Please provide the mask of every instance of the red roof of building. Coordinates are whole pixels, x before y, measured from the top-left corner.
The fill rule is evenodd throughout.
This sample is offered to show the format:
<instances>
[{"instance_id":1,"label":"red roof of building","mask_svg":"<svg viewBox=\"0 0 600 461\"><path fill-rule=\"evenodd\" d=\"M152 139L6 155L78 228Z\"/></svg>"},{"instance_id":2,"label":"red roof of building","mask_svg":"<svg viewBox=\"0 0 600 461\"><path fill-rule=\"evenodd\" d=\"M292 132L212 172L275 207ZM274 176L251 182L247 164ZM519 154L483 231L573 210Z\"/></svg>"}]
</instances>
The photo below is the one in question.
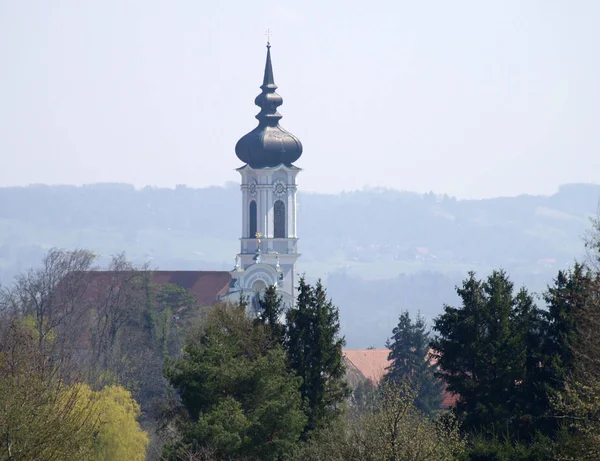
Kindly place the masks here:
<instances>
[{"instance_id":1,"label":"red roof of building","mask_svg":"<svg viewBox=\"0 0 600 461\"><path fill-rule=\"evenodd\" d=\"M367 349L365 350L343 350L343 355L361 372L364 377L369 379L375 384L379 383L383 377L390 362L388 359L390 349Z\"/></svg>"},{"instance_id":2,"label":"red roof of building","mask_svg":"<svg viewBox=\"0 0 600 461\"><path fill-rule=\"evenodd\" d=\"M390 349L367 349L365 350L343 350L343 355L350 364L362 374L366 378L370 379L374 384L378 384L386 373L386 368L391 364L388 358ZM449 392L444 389L442 392L442 408L448 408L455 405L458 396Z\"/></svg>"},{"instance_id":3,"label":"red roof of building","mask_svg":"<svg viewBox=\"0 0 600 461\"><path fill-rule=\"evenodd\" d=\"M159 285L163 285L168 283L177 285L194 293L198 301L199 305L204 307L213 305L219 297L227 292L232 278L230 273L225 271L154 271L152 274L152 282Z\"/></svg>"},{"instance_id":4,"label":"red roof of building","mask_svg":"<svg viewBox=\"0 0 600 461\"><path fill-rule=\"evenodd\" d=\"M133 271L89 271L85 272L72 272L62 279L56 288L54 300L58 308L64 304L66 309L70 309L69 305L73 303L77 304L79 309L89 309L98 304L102 305L109 297L119 293L121 285L136 278L140 274ZM223 271L148 271L150 283L157 285L174 284L188 290L195 295L199 307L208 307L213 305L217 302L219 297L227 292L232 278L229 272ZM79 348L86 348L89 340L89 330L83 329L76 343ZM145 296L144 291L140 289L131 293L135 296Z\"/></svg>"},{"instance_id":5,"label":"red roof of building","mask_svg":"<svg viewBox=\"0 0 600 461\"><path fill-rule=\"evenodd\" d=\"M150 271L151 276L150 282L157 285L174 284L190 291L196 296L199 305L204 307L214 305L220 296L227 292L231 279L230 273L225 271L159 271ZM133 272L125 271L90 271L85 274L86 294L91 295L101 293L112 284L120 280L124 280L133 274Z\"/></svg>"}]
</instances>

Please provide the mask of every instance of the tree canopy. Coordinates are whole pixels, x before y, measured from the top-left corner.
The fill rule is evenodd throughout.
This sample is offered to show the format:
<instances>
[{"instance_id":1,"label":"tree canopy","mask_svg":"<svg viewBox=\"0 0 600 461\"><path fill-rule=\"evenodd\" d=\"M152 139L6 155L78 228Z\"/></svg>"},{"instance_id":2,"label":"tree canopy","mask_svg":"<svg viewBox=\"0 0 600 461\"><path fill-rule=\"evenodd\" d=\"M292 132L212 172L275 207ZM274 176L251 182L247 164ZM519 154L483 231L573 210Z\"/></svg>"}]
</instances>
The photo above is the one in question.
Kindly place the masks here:
<instances>
[{"instance_id":1,"label":"tree canopy","mask_svg":"<svg viewBox=\"0 0 600 461\"><path fill-rule=\"evenodd\" d=\"M345 380L345 368L342 357L342 348L345 343L340 334L339 312L327 295L325 289L320 281L313 287L301 278L299 284L296 305L286 312L287 326L286 347L291 368L302 378L301 393L306 403L308 418L307 430L310 431L328 423L338 415L342 404L351 393Z\"/></svg>"},{"instance_id":2,"label":"tree canopy","mask_svg":"<svg viewBox=\"0 0 600 461\"><path fill-rule=\"evenodd\" d=\"M75 460L105 461L119 459L141 461L146 459L146 448L150 440L137 421L141 415L139 406L128 391L118 386L106 387L98 391L93 391L88 384L79 381L66 360L55 355L51 333L44 332L44 342L40 343L40 332L35 326L35 321L29 317L21 320L15 319L1 326L0 343L0 460L30 461L35 460Z\"/></svg>"},{"instance_id":3,"label":"tree canopy","mask_svg":"<svg viewBox=\"0 0 600 461\"><path fill-rule=\"evenodd\" d=\"M545 411L542 403L532 395L522 396L523 392L536 388L531 381L537 378L534 369L540 360L538 356L541 337L529 338L528 334L540 335L541 331L533 329L539 320L539 312L534 308L531 296L523 289L516 294L506 272L496 270L485 280L478 280L472 272L457 290L463 305L459 307L444 306L444 313L435 320L434 328L438 335L432 342L440 368L439 376L447 382L449 391L459 395L456 411L463 421L464 428L494 431L517 428L530 419L522 417L533 413L538 416Z\"/></svg>"},{"instance_id":4,"label":"tree canopy","mask_svg":"<svg viewBox=\"0 0 600 461\"><path fill-rule=\"evenodd\" d=\"M306 423L300 392L301 380L288 371L285 353L280 345L273 345L269 333L263 325L254 323L240 307L216 306L210 314L207 322L197 334L191 335L184 349L184 355L167 367L166 376L178 392L190 419L180 421L182 439L168 447L166 453L170 459L181 459L182 453L213 448L219 456L252 456L267 460L274 459L291 450L299 438Z\"/></svg>"},{"instance_id":5,"label":"tree canopy","mask_svg":"<svg viewBox=\"0 0 600 461\"><path fill-rule=\"evenodd\" d=\"M439 409L442 399L442 393L443 385L441 380L435 376L436 367L432 362L430 354L430 342L432 338L426 326L424 318L418 313L414 322L407 310L400 314L398 325L393 329L392 336L386 344L390 351L388 359L392 362L386 371L385 380L390 383L399 383L404 380L408 381L417 392L414 402L417 407L422 411L429 414Z\"/></svg>"}]
</instances>

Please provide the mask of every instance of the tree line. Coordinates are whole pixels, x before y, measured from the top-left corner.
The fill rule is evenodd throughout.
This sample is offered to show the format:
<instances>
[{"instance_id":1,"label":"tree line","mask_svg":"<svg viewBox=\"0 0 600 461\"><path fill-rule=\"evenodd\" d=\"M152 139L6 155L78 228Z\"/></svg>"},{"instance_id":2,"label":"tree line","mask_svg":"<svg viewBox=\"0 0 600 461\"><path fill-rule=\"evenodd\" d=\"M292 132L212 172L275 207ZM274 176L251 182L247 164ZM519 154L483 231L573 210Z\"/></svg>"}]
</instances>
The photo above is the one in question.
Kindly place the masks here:
<instances>
[{"instance_id":1,"label":"tree line","mask_svg":"<svg viewBox=\"0 0 600 461\"><path fill-rule=\"evenodd\" d=\"M403 312L389 342L391 363L384 381L407 379L416 391L415 405L426 413L439 411L440 385L456 399L451 412L460 426L465 449L456 459L481 460L600 460L600 340L597 333L600 325L600 222L595 222L586 244L590 254L587 263L576 262L569 270L560 270L541 298L537 299L524 287L516 289L505 271L497 269L485 278L479 278L472 271L456 290L461 302L458 306L447 305L428 331L421 316L412 321L408 312Z\"/></svg>"},{"instance_id":2,"label":"tree line","mask_svg":"<svg viewBox=\"0 0 600 461\"><path fill-rule=\"evenodd\" d=\"M132 264L122 255L116 255L99 279L94 254L83 250L67 251L54 249L45 256L40 267L19 275L12 285L0 289L0 460L75 459L79 460L148 459L162 460L271 459L362 459L378 459L386 453L398 456L403 453L434 453L437 459L447 459L462 444L455 421L425 418L413 403L417 396L409 385L388 386L380 393L370 390L370 400L361 398L346 384L338 310L320 281L312 285L301 279L295 306L284 306L275 287L269 287L259 299L260 310L252 312L246 299L203 309L189 292L173 285L154 286L149 268ZM411 432L415 426L423 436L415 440ZM392 434L387 431L390 421L396 425Z\"/></svg>"},{"instance_id":3,"label":"tree line","mask_svg":"<svg viewBox=\"0 0 600 461\"><path fill-rule=\"evenodd\" d=\"M284 306L274 286L260 295L257 312L243 297L237 303L200 307L191 293L175 285L153 285L149 267L132 265L122 254L113 257L101 282L90 276L97 269L95 255L86 251L50 250L39 268L28 270L0 291L0 460L110 460L115 459L192 460L493 460L598 459L600 455L600 344L597 333L600 322L600 224L596 222L588 240L589 260L559 273L540 299L523 287L516 289L505 270L495 270L482 279L471 271L456 290L460 301L456 306L447 305L429 328L422 316L403 311L387 342L390 363L380 383L364 380L352 389L347 385L339 312L320 281L311 285L302 277L294 306ZM441 408L442 393L453 396L451 408Z\"/></svg>"}]
</instances>

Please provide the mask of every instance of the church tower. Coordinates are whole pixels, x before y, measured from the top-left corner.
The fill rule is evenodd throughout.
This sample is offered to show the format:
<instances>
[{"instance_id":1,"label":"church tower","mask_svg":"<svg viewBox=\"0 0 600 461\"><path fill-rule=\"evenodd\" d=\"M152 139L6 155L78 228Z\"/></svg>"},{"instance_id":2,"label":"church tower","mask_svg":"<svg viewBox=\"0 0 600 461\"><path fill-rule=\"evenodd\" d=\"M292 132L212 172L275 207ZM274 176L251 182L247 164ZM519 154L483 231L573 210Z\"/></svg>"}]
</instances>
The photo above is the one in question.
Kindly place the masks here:
<instances>
[{"instance_id":1,"label":"church tower","mask_svg":"<svg viewBox=\"0 0 600 461\"><path fill-rule=\"evenodd\" d=\"M296 287L296 274L295 263L298 257L296 225L296 177L300 169L292 164L302 155L302 145L299 139L281 127L278 122L282 117L277 108L282 105L283 99L276 92L271 59L270 44L267 42L267 52L262 91L254 100L260 111L256 116L258 126L239 140L235 147L236 155L245 164L236 170L241 174L242 212L241 246L232 275L232 284L226 296L230 301L238 301L240 294L249 298L255 307L255 295L263 291L267 286L276 285L284 303L290 305L294 302Z\"/></svg>"}]
</instances>

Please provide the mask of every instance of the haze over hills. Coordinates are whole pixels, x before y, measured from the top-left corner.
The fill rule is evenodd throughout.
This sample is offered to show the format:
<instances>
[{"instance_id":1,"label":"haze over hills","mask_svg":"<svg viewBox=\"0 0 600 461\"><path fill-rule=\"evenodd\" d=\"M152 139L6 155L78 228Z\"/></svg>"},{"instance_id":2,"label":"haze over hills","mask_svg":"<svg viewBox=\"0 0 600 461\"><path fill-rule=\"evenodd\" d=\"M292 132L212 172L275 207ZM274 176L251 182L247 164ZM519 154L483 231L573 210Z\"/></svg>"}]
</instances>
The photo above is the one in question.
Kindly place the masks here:
<instances>
[{"instance_id":1,"label":"haze over hills","mask_svg":"<svg viewBox=\"0 0 600 461\"><path fill-rule=\"evenodd\" d=\"M382 346L397 321L400 310L421 311L428 319L438 314L443 304L455 302L454 286L472 269L484 275L494 268L505 268L518 286L522 284L539 293L558 271L584 255L582 239L589 226L589 218L596 215L600 185L568 184L551 196L524 196L478 200L459 200L443 195L372 189L334 195L298 193L298 229L302 254L297 267L311 280L321 277L335 303L340 307L343 330L350 348ZM0 282L7 284L16 273L37 264L50 247L85 248L98 252L102 261L123 250L135 262L150 261L153 268L192 270L204 269L227 270L232 269L241 230L239 188L237 184L201 189L179 186L174 189L146 188L137 191L132 185L106 183L80 187L39 185L0 189Z\"/></svg>"}]
</instances>

